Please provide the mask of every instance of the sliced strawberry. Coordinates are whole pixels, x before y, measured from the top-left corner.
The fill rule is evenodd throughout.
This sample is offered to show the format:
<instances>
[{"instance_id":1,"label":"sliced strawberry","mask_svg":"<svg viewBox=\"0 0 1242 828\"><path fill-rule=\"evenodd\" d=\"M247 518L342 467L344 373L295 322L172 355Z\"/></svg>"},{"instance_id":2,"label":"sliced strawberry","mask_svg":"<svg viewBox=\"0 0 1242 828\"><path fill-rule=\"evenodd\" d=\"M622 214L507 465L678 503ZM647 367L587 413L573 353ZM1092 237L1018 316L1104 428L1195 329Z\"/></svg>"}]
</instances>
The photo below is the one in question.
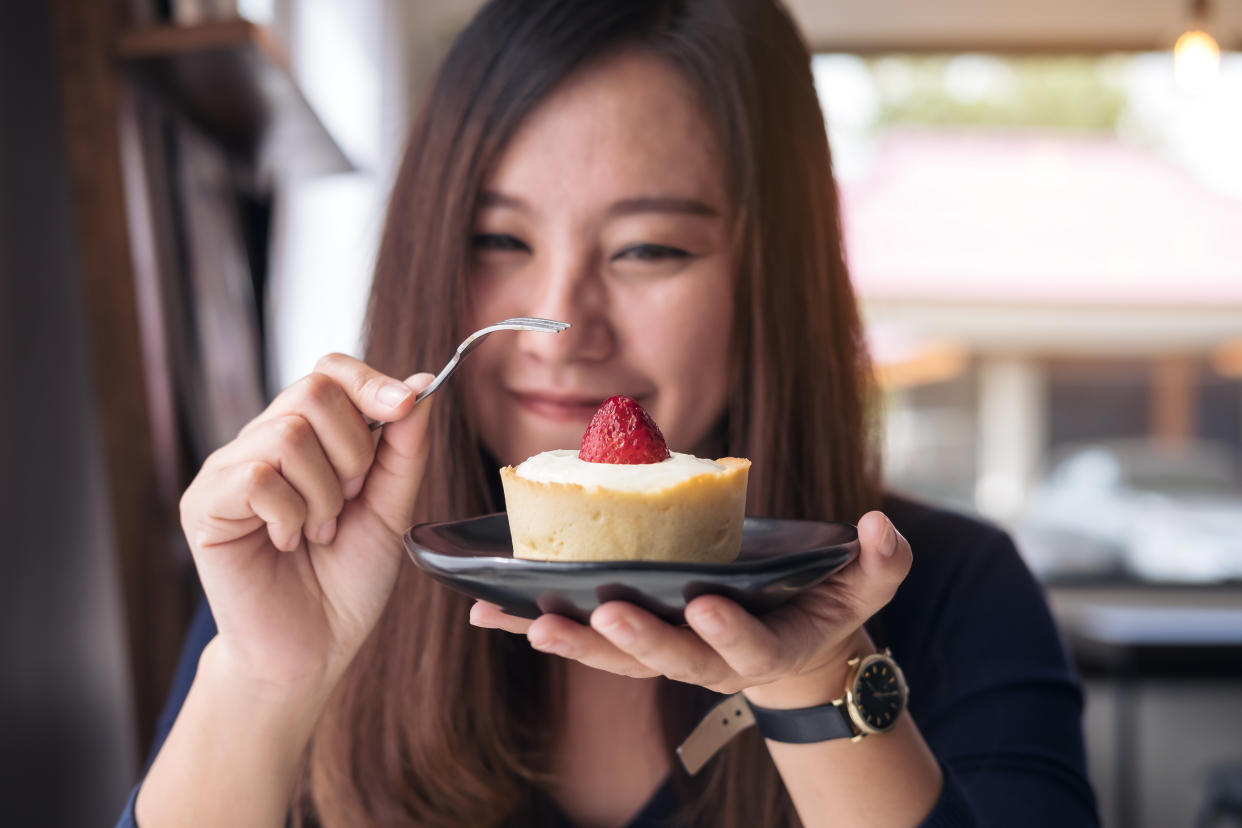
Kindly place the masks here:
<instances>
[{"instance_id":1,"label":"sliced strawberry","mask_svg":"<svg viewBox=\"0 0 1242 828\"><path fill-rule=\"evenodd\" d=\"M584 435L579 454L580 459L590 462L617 464L643 464L661 462L671 456L664 438L657 425L637 401L628 396L618 395L605 400L595 414Z\"/></svg>"}]
</instances>

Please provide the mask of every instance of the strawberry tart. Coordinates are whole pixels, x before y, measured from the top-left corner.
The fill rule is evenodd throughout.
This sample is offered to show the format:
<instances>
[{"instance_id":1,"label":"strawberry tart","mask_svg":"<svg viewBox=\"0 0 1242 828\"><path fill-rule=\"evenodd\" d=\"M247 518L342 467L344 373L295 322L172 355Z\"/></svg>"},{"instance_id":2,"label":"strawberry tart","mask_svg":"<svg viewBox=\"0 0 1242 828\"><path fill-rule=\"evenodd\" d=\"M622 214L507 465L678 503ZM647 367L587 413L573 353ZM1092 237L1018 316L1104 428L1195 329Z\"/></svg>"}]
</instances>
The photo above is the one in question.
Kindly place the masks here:
<instances>
[{"instance_id":1,"label":"strawberry tart","mask_svg":"<svg viewBox=\"0 0 1242 828\"><path fill-rule=\"evenodd\" d=\"M515 558L563 561L636 560L725 563L734 560L740 548L749 460L729 457L712 461L669 451L660 430L641 406L631 397L616 396L606 400L593 417L579 450L547 451L500 470Z\"/></svg>"}]
</instances>

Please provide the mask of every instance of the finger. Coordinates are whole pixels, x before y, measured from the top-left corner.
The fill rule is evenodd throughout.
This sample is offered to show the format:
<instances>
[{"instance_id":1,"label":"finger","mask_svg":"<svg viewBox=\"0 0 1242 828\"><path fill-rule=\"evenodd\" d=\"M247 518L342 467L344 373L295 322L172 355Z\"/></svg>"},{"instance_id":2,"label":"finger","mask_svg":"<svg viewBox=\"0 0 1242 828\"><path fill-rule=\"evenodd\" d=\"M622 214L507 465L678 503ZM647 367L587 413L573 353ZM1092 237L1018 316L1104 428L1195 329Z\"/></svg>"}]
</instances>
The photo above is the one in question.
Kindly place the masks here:
<instances>
[{"instance_id":1,"label":"finger","mask_svg":"<svg viewBox=\"0 0 1242 828\"><path fill-rule=\"evenodd\" d=\"M244 458L244 462L261 459L280 473L304 500L307 512L303 532L309 541L329 543L335 534L336 520L344 504L344 497L338 475L328 460L313 428L305 418L297 414L289 414L257 424L220 452L223 458Z\"/></svg>"},{"instance_id":2,"label":"finger","mask_svg":"<svg viewBox=\"0 0 1242 828\"><path fill-rule=\"evenodd\" d=\"M276 548L286 551L292 551L298 548L307 511L304 500L281 474L268 462L252 461L231 467L218 474L209 484L225 495L205 515L208 522L239 523L244 525L218 538L199 536L200 548L208 548L215 542L230 542L265 524L268 534Z\"/></svg>"},{"instance_id":3,"label":"finger","mask_svg":"<svg viewBox=\"0 0 1242 828\"><path fill-rule=\"evenodd\" d=\"M623 675L638 677L651 677L657 674L641 665L633 658L621 652L591 629L564 617L552 614L545 614L535 621L514 617L503 612L497 605L478 600L471 608L470 622L476 626L503 630L507 632L526 635L532 646L539 651L575 659L589 666ZM531 629L537 621L541 623L532 635Z\"/></svg>"},{"instance_id":4,"label":"finger","mask_svg":"<svg viewBox=\"0 0 1242 828\"><path fill-rule=\"evenodd\" d=\"M414 391L399 380L376 370L360 360L341 353L330 353L319 360L310 376L321 375L341 389L352 406L370 419L385 422L406 416L413 407ZM309 389L303 386L304 378L284 389L262 413L248 424L248 428L295 410L297 403ZM309 380L313 384L321 380Z\"/></svg>"},{"instance_id":5,"label":"finger","mask_svg":"<svg viewBox=\"0 0 1242 828\"><path fill-rule=\"evenodd\" d=\"M622 652L626 653L651 670L675 680L700 685L723 692L734 692L739 688L737 675L717 652L691 630L672 626L633 604L613 600L598 607L591 615L591 627Z\"/></svg>"},{"instance_id":6,"label":"finger","mask_svg":"<svg viewBox=\"0 0 1242 828\"><path fill-rule=\"evenodd\" d=\"M484 628L497 629L516 634L525 635L532 622L528 619L520 618L507 614L497 605L484 601L476 601L471 608L468 621L473 625Z\"/></svg>"},{"instance_id":7,"label":"finger","mask_svg":"<svg viewBox=\"0 0 1242 828\"><path fill-rule=\"evenodd\" d=\"M365 482L361 497L393 534L403 534L413 520L414 502L421 484L428 454L426 435L434 397L430 397L417 405L402 418L393 420L384 425L374 460ZM432 374L420 373L410 377L404 382L413 394L425 388L434 378Z\"/></svg>"},{"instance_id":8,"label":"finger","mask_svg":"<svg viewBox=\"0 0 1242 828\"><path fill-rule=\"evenodd\" d=\"M685 617L691 629L719 655L732 671L742 678L754 683L761 683L797 669L799 657L786 653L790 647L807 650L806 658L812 653L816 643L800 636L788 641L782 641L773 630L733 601L719 595L704 595L694 599L686 606Z\"/></svg>"},{"instance_id":9,"label":"finger","mask_svg":"<svg viewBox=\"0 0 1242 828\"><path fill-rule=\"evenodd\" d=\"M361 360L339 353L332 353L321 358L316 365L315 372L328 376L341 387L352 404L366 416L374 420L388 422L405 418L413 408L416 390L400 380L377 371Z\"/></svg>"},{"instance_id":10,"label":"finger","mask_svg":"<svg viewBox=\"0 0 1242 828\"><path fill-rule=\"evenodd\" d=\"M351 499L358 494L374 458L375 446L371 431L362 414L336 380L324 373L316 371L297 381L278 396L258 423L252 423L247 429L259 428L264 421L294 414L304 417L311 425L329 461L336 472L346 498Z\"/></svg>"},{"instance_id":11,"label":"finger","mask_svg":"<svg viewBox=\"0 0 1242 828\"><path fill-rule=\"evenodd\" d=\"M861 516L857 525L860 548L859 557L835 577L836 584L848 594L860 622L867 620L891 601L896 591L909 572L912 562L911 546L886 516L876 510Z\"/></svg>"},{"instance_id":12,"label":"finger","mask_svg":"<svg viewBox=\"0 0 1242 828\"><path fill-rule=\"evenodd\" d=\"M539 651L575 660L587 666L619 675L637 678L650 678L660 675L659 671L645 665L610 642L597 631L563 616L545 613L531 623L527 636L533 648Z\"/></svg>"}]
</instances>

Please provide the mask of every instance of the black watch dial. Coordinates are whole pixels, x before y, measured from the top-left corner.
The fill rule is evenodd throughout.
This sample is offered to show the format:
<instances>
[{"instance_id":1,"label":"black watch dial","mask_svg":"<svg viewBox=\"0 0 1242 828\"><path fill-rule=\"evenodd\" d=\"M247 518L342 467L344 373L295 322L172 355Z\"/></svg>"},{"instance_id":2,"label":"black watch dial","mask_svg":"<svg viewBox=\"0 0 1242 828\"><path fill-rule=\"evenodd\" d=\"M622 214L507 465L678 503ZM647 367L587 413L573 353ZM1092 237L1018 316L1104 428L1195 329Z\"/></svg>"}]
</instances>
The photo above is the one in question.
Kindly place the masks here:
<instances>
[{"instance_id":1,"label":"black watch dial","mask_svg":"<svg viewBox=\"0 0 1242 828\"><path fill-rule=\"evenodd\" d=\"M853 707L860 725L866 730L879 733L890 729L896 722L905 705L904 682L899 676L895 667L883 659L876 659L864 664L855 681L852 691Z\"/></svg>"}]
</instances>

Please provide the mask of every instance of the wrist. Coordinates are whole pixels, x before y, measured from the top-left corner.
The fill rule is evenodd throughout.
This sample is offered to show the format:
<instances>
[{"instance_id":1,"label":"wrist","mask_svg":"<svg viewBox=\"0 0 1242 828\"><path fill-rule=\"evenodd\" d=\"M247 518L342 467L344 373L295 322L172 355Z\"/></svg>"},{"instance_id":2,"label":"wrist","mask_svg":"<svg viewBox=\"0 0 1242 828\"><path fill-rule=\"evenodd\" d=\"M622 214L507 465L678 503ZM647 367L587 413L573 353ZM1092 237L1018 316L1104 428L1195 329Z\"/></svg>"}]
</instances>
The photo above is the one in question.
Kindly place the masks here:
<instances>
[{"instance_id":1,"label":"wrist","mask_svg":"<svg viewBox=\"0 0 1242 828\"><path fill-rule=\"evenodd\" d=\"M291 734L309 736L323 709L332 690L328 682L314 676L298 681L279 682L255 676L218 635L206 645L201 655L193 684L202 694L211 698L215 706L236 710L247 718L263 722L274 728L289 730Z\"/></svg>"},{"instance_id":2,"label":"wrist","mask_svg":"<svg viewBox=\"0 0 1242 828\"><path fill-rule=\"evenodd\" d=\"M217 637L204 648L190 689L171 729L142 783L134 808L138 824L279 825L284 819L305 753L324 703L323 693L293 692L294 687L252 678Z\"/></svg>"},{"instance_id":3,"label":"wrist","mask_svg":"<svg viewBox=\"0 0 1242 828\"><path fill-rule=\"evenodd\" d=\"M805 673L780 679L767 684L746 688L743 692L748 702L770 709L797 709L828 704L844 695L845 687L851 668L847 662L856 656L874 653L876 649L865 629L861 628L844 641L838 651L821 665Z\"/></svg>"}]
</instances>

